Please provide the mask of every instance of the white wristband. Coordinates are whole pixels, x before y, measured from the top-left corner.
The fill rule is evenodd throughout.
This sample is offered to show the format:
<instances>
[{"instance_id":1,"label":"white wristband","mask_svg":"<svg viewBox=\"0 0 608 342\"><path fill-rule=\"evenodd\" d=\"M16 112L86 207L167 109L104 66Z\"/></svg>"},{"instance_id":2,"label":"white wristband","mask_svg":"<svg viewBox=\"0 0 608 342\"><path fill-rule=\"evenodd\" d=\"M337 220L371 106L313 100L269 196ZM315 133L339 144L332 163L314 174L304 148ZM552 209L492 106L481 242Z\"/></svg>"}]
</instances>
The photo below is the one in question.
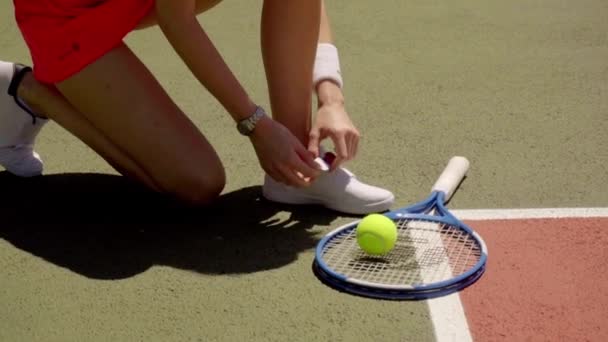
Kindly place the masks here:
<instances>
[{"instance_id":1,"label":"white wristband","mask_svg":"<svg viewBox=\"0 0 608 342\"><path fill-rule=\"evenodd\" d=\"M337 49L333 44L327 43L320 43L317 47L316 55L313 72L313 88L317 88L316 87L320 81L329 80L335 83L341 88L343 87L343 82L341 74L339 58Z\"/></svg>"}]
</instances>

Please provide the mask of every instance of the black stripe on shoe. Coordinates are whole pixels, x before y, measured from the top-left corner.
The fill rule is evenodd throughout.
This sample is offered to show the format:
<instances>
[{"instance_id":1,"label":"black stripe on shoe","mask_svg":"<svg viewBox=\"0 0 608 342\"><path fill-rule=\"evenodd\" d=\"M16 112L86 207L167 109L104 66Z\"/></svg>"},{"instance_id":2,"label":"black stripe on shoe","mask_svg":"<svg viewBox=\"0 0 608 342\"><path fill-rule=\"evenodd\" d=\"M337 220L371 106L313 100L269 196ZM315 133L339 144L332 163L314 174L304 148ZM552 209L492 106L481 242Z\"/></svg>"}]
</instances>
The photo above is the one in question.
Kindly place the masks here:
<instances>
[{"instance_id":1,"label":"black stripe on shoe","mask_svg":"<svg viewBox=\"0 0 608 342\"><path fill-rule=\"evenodd\" d=\"M45 117L36 114L32 112L30 108L17 96L17 91L18 87L27 73L32 72L32 68L28 66L14 62L13 66L14 70L13 77L9 85L8 90L8 94L14 98L16 104L27 113L32 117L32 124L36 124L37 118L46 119Z\"/></svg>"}]
</instances>

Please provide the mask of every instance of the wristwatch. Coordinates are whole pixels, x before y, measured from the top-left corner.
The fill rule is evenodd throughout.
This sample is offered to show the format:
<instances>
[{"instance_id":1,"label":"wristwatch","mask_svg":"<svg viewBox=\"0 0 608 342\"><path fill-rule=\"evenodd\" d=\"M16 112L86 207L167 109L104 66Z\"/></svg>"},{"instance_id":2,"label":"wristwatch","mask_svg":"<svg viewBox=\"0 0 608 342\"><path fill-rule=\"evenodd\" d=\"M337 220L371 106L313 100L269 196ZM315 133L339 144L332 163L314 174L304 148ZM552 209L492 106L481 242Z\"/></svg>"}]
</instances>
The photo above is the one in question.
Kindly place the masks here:
<instances>
[{"instance_id":1,"label":"wristwatch","mask_svg":"<svg viewBox=\"0 0 608 342\"><path fill-rule=\"evenodd\" d=\"M251 135L257 123L262 117L266 116L266 113L262 107L257 106L255 112L249 117L245 119L238 122L237 125L237 130L243 135L247 136Z\"/></svg>"}]
</instances>

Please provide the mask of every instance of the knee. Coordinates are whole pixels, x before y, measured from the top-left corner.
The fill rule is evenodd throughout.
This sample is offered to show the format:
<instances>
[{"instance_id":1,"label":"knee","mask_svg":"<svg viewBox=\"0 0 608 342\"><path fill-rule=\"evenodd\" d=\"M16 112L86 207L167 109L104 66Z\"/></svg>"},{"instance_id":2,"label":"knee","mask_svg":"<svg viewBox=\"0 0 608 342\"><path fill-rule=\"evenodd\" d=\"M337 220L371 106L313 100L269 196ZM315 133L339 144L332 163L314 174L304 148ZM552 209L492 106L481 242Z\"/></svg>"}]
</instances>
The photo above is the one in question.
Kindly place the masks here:
<instances>
[{"instance_id":1,"label":"knee","mask_svg":"<svg viewBox=\"0 0 608 342\"><path fill-rule=\"evenodd\" d=\"M207 11L219 4L222 0L197 0L196 3L196 13L199 14Z\"/></svg>"},{"instance_id":2,"label":"knee","mask_svg":"<svg viewBox=\"0 0 608 342\"><path fill-rule=\"evenodd\" d=\"M158 14L157 12L158 10L155 6L152 11L150 11L148 15L141 20L135 28L137 30L145 29L158 24ZM222 0L196 0L195 5L195 14L197 15L207 11L219 4Z\"/></svg>"},{"instance_id":3,"label":"knee","mask_svg":"<svg viewBox=\"0 0 608 342\"><path fill-rule=\"evenodd\" d=\"M219 197L225 186L226 182L226 177L223 168L217 168L211 171L207 170L192 175L181 177L177 183L168 191L180 200L189 205L198 206L204 206L209 204Z\"/></svg>"}]
</instances>

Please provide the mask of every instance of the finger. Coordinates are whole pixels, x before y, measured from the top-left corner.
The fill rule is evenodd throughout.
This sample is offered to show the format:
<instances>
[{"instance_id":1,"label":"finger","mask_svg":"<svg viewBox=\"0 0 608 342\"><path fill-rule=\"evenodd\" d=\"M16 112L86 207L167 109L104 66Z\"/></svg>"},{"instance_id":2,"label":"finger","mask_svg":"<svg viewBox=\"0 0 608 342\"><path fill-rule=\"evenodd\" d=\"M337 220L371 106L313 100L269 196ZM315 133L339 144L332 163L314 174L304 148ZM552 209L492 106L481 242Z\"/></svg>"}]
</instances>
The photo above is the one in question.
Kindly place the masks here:
<instances>
[{"instance_id":1,"label":"finger","mask_svg":"<svg viewBox=\"0 0 608 342\"><path fill-rule=\"evenodd\" d=\"M360 137L360 136L358 133L355 137L353 144L353 151L352 156L353 160L357 155L358 153L358 148Z\"/></svg>"},{"instance_id":2,"label":"finger","mask_svg":"<svg viewBox=\"0 0 608 342\"><path fill-rule=\"evenodd\" d=\"M305 180L305 179L298 175L291 169L287 166L281 166L277 169L288 183L288 185L290 185L296 187L306 187L311 184Z\"/></svg>"},{"instance_id":3,"label":"finger","mask_svg":"<svg viewBox=\"0 0 608 342\"><path fill-rule=\"evenodd\" d=\"M270 176L275 181L285 185L289 185L287 180L283 177L281 173L276 170L276 168L267 168L269 169L265 170L269 177Z\"/></svg>"},{"instance_id":4,"label":"finger","mask_svg":"<svg viewBox=\"0 0 608 342\"><path fill-rule=\"evenodd\" d=\"M310 151L305 149L303 146L297 145L296 148L296 153L300 160L304 162L308 166L309 170L309 174L303 172L303 174L309 177L315 177L319 175L320 167L315 160L315 155Z\"/></svg>"},{"instance_id":5,"label":"finger","mask_svg":"<svg viewBox=\"0 0 608 342\"><path fill-rule=\"evenodd\" d=\"M313 154L314 158L318 157L319 155L319 144L320 134L318 130L314 129L309 133L308 151L309 151Z\"/></svg>"},{"instance_id":6,"label":"finger","mask_svg":"<svg viewBox=\"0 0 608 342\"><path fill-rule=\"evenodd\" d=\"M336 169L348 156L348 150L344 134L338 133L331 136L334 143L336 155L336 159L334 161L331 166L332 171Z\"/></svg>"},{"instance_id":7,"label":"finger","mask_svg":"<svg viewBox=\"0 0 608 342\"><path fill-rule=\"evenodd\" d=\"M346 135L345 140L347 148L348 154L348 155L345 159L345 161L351 160L352 158L352 151L353 139L353 135L349 133L349 134Z\"/></svg>"},{"instance_id":8,"label":"finger","mask_svg":"<svg viewBox=\"0 0 608 342\"><path fill-rule=\"evenodd\" d=\"M319 167L315 161L309 156L305 162L300 156L297 152L289 161L289 165L291 169L300 173L303 177L308 178L316 178L320 173ZM304 150L302 153L306 154L308 152Z\"/></svg>"},{"instance_id":9,"label":"finger","mask_svg":"<svg viewBox=\"0 0 608 342\"><path fill-rule=\"evenodd\" d=\"M348 146L349 150L349 160L351 160L355 158L357 151L357 146L359 138L359 136L357 132L356 131L352 133L351 132Z\"/></svg>"}]
</instances>

